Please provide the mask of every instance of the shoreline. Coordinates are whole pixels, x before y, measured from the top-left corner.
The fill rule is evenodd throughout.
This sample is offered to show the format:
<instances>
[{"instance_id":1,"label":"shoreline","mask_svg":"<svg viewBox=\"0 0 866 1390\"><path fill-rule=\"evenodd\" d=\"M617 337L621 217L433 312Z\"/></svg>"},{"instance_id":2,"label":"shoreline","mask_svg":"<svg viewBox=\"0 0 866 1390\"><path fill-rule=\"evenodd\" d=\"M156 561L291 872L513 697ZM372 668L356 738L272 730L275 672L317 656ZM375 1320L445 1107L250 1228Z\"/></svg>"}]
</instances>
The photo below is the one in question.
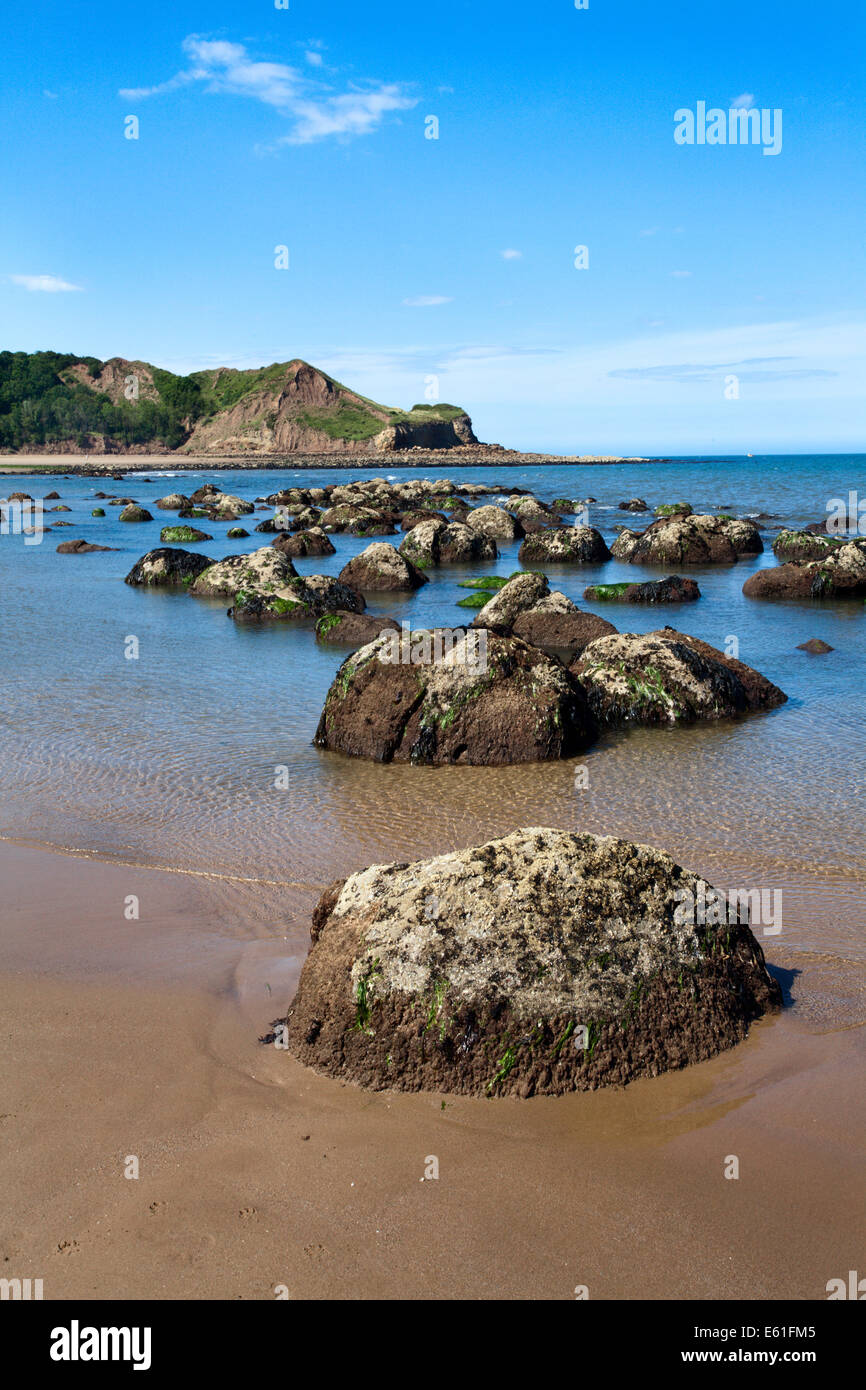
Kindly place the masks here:
<instances>
[{"instance_id":1,"label":"shoreline","mask_svg":"<svg viewBox=\"0 0 866 1390\"><path fill-rule=\"evenodd\" d=\"M145 470L157 472L320 470L326 469L365 470L376 468L386 470L398 469L461 468L593 466L667 462L665 458L649 458L634 456L562 456L468 447L464 449L399 451L366 455L348 453L227 455L219 456L179 454L128 454L94 455L38 453L28 454L0 454L0 476L42 472L48 476L75 473L81 476L105 477Z\"/></svg>"}]
</instances>

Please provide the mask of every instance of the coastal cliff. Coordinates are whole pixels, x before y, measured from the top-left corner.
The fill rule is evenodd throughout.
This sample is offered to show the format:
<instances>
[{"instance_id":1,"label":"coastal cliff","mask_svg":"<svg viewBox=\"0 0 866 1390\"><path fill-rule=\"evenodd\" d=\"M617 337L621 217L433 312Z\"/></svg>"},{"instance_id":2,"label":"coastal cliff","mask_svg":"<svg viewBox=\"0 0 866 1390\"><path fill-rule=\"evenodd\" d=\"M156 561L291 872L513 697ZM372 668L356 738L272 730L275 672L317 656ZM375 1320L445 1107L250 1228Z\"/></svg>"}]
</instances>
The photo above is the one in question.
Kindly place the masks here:
<instances>
[{"instance_id":1,"label":"coastal cliff","mask_svg":"<svg viewBox=\"0 0 866 1390\"><path fill-rule=\"evenodd\" d=\"M442 403L420 403L407 410L385 406L351 390L301 358L247 371L222 367L179 376L139 360L117 357L107 360L51 352L29 353L1 352L0 357L0 452L109 454L174 453L202 455L385 454L415 448L440 451L477 443L469 416L462 408Z\"/></svg>"}]
</instances>

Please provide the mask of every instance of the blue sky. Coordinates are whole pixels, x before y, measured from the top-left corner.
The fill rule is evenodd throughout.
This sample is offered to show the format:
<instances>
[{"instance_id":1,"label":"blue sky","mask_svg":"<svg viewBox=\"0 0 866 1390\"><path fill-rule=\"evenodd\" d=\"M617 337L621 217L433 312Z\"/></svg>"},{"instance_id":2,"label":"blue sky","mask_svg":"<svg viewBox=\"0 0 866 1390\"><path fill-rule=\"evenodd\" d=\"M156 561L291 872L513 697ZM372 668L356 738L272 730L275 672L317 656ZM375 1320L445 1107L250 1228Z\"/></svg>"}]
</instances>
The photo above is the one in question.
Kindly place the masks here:
<instances>
[{"instance_id":1,"label":"blue sky","mask_svg":"<svg viewBox=\"0 0 866 1390\"><path fill-rule=\"evenodd\" d=\"M665 453L846 451L864 446L863 226L864 222L864 10L854 3L768 0L698 8L617 0L500 3L288 2L70 5L34 1L5 20L0 82L0 346L144 358L179 372L212 365L250 366L302 356L389 405L412 405L436 376L439 398L466 406L481 438L517 447L559 451ZM726 111L733 105L782 111L782 149L770 157L757 145L677 145L674 112L701 102ZM289 269L275 269L275 246L289 247ZM139 139L123 135L128 115L139 118ZM574 267L576 246L588 247L588 268ZM428 116L438 117L439 139L425 139Z\"/></svg>"}]
</instances>

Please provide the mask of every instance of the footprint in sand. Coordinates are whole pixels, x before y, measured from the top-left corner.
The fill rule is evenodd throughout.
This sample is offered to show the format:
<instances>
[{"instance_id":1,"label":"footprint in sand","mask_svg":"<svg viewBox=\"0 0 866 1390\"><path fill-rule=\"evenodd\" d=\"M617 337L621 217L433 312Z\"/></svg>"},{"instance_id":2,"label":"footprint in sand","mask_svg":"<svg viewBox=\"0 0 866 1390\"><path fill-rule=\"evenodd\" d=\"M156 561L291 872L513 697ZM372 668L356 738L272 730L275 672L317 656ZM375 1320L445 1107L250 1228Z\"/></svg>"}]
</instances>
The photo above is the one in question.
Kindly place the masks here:
<instances>
[{"instance_id":1,"label":"footprint in sand","mask_svg":"<svg viewBox=\"0 0 866 1390\"><path fill-rule=\"evenodd\" d=\"M166 1207L167 1203L163 1201L154 1201L149 1206L149 1211L153 1214L157 1214L162 1208Z\"/></svg>"},{"instance_id":2,"label":"footprint in sand","mask_svg":"<svg viewBox=\"0 0 866 1390\"><path fill-rule=\"evenodd\" d=\"M242 1219L247 1219L256 1215L257 1215L257 1209L252 1206L240 1209L239 1216Z\"/></svg>"},{"instance_id":3,"label":"footprint in sand","mask_svg":"<svg viewBox=\"0 0 866 1390\"><path fill-rule=\"evenodd\" d=\"M58 1243L55 1253L68 1254L76 1252L80 1249L79 1243L75 1240L63 1240Z\"/></svg>"},{"instance_id":4,"label":"footprint in sand","mask_svg":"<svg viewBox=\"0 0 866 1390\"><path fill-rule=\"evenodd\" d=\"M304 1246L304 1254L313 1259L320 1259L324 1257L328 1254L327 1248L320 1244L312 1244Z\"/></svg>"}]
</instances>

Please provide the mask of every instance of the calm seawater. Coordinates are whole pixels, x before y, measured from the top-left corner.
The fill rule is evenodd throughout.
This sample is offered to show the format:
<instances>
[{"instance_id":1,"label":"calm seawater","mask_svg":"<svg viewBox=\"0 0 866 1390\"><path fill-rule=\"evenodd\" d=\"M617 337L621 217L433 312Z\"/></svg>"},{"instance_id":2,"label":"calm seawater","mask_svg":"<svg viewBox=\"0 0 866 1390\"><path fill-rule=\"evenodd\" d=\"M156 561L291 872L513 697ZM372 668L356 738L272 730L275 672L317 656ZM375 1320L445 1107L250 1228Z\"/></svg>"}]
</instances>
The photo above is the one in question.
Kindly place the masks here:
<instances>
[{"instance_id":1,"label":"calm seawater","mask_svg":"<svg viewBox=\"0 0 866 1390\"><path fill-rule=\"evenodd\" d=\"M483 840L521 825L546 824L623 835L660 845L722 887L781 887L785 894L785 930L767 949L806 952L828 962L863 962L866 861L863 824L866 613L863 602L755 602L742 597L742 584L755 567L775 564L768 528L763 556L728 567L688 568L703 592L697 604L665 607L598 606L623 631L643 631L670 623L720 646L736 634L741 656L783 687L790 701L777 712L710 726L609 735L584 757L590 787L574 790L575 762L499 769L384 767L320 752L311 742L325 696L344 651L318 645L310 628L234 625L224 603L126 586L122 578L175 517L152 506L167 491L191 492L207 478L251 501L290 484L315 485L364 477L414 478L416 470L350 469L137 473L132 462L124 480L18 476L0 479L0 493L59 491L73 526L46 534L41 545L25 546L20 535L0 539L2 698L0 702L0 835L29 843L68 847L122 860L292 885L320 885L370 862L408 859ZM866 455L699 459L607 466L424 469L423 476L526 487L542 499L594 497L589 518L612 542L615 524L646 524L617 510L617 502L639 495L650 504L686 500L697 510L770 515L765 526L803 525L826 515L828 500L853 490L866 497ZM439 569L417 595L368 596L368 608L420 626L472 620L456 606L463 577L517 569L516 545L503 548L496 564ZM580 603L587 583L663 574L611 561L602 566L547 568L552 585ZM90 518L95 490L134 497L154 512L153 523L123 524L109 505L105 519ZM227 523L198 523L215 538L199 547L215 559L270 542L251 530L265 513L244 520L250 540L226 541ZM299 573L335 573L369 542L336 535L336 555L295 561ZM54 552L59 541L79 537L120 548L115 552L65 557ZM815 636L836 650L816 658L795 648ZM139 660L124 659L125 639L138 637ZM275 768L289 767L289 789L275 787Z\"/></svg>"}]
</instances>

